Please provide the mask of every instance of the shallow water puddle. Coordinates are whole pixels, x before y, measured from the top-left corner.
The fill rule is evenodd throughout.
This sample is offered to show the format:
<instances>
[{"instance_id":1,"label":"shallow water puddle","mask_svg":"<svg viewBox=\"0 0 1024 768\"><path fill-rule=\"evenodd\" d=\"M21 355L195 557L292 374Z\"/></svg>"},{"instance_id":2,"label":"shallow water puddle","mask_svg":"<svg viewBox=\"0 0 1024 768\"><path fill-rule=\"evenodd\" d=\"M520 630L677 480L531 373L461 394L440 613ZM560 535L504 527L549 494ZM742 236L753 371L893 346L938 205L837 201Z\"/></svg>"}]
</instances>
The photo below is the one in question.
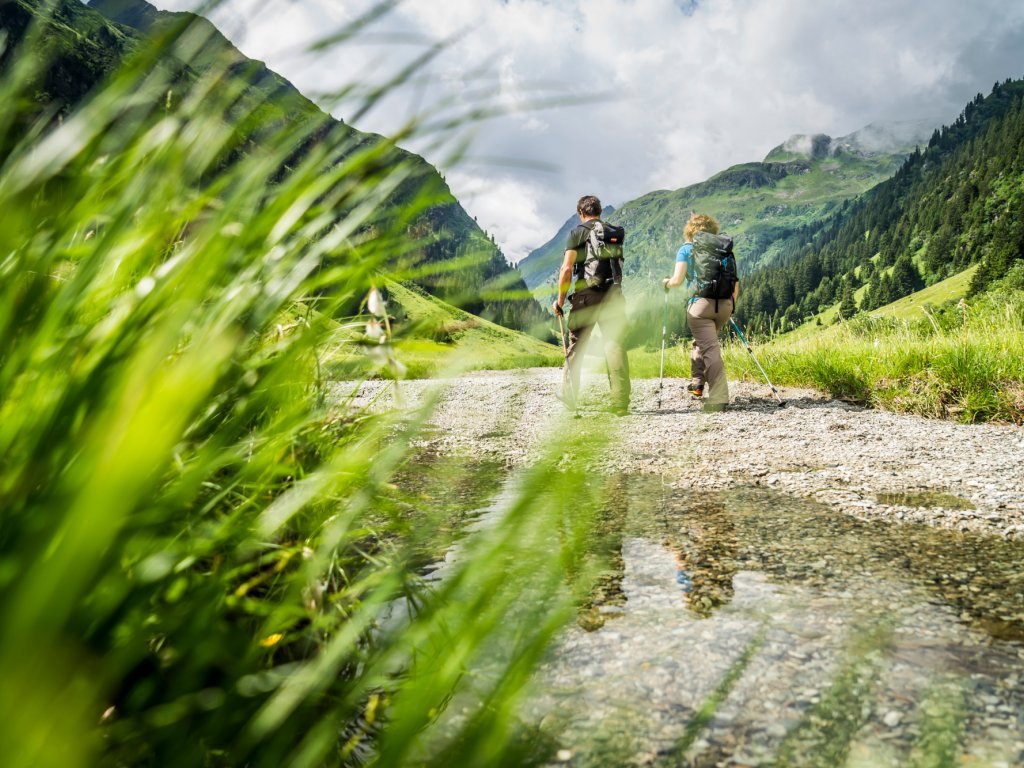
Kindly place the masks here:
<instances>
[{"instance_id":1,"label":"shallow water puddle","mask_svg":"<svg viewBox=\"0 0 1024 768\"><path fill-rule=\"evenodd\" d=\"M561 759L574 765L1014 765L1024 763L1024 577L1019 544L916 527L862 522L833 513L823 506L757 490L735 491L712 496L674 491L658 479L633 477L616 480L608 502L619 511L608 534L621 541L621 566L607 578L592 613L601 620L567 629L535 678L536 690L523 710L523 719L557 744Z\"/></svg>"}]
</instances>

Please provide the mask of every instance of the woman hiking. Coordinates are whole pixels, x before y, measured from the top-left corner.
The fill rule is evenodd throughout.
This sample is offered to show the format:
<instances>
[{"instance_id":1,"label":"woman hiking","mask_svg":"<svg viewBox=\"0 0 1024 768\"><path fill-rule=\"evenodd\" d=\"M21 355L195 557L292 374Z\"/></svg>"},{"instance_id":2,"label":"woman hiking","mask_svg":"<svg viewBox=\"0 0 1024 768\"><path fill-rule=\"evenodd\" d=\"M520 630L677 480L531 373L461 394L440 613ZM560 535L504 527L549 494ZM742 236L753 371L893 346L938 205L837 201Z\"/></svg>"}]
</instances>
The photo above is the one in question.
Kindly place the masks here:
<instances>
[{"instance_id":1,"label":"woman hiking","mask_svg":"<svg viewBox=\"0 0 1024 768\"><path fill-rule=\"evenodd\" d=\"M678 249L673 276L663 281L665 291L685 284L692 294L688 301L687 324L694 339L691 354L691 381L687 388L694 398L701 398L707 388L708 396L703 408L707 412L723 411L727 408L729 396L718 333L728 322L734 311L739 289L731 238L719 234L719 224L713 217L703 214L692 214L683 231L686 242Z\"/></svg>"}]
</instances>

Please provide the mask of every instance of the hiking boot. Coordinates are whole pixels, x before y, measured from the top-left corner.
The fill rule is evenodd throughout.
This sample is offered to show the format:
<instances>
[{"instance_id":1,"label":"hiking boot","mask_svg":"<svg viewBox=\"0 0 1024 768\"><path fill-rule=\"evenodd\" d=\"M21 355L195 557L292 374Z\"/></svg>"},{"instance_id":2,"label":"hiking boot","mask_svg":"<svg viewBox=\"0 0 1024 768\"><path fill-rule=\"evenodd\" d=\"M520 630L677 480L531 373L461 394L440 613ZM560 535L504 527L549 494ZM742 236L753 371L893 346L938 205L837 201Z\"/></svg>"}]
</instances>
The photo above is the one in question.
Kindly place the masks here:
<instances>
[{"instance_id":1,"label":"hiking boot","mask_svg":"<svg viewBox=\"0 0 1024 768\"><path fill-rule=\"evenodd\" d=\"M605 411L617 417L623 417L629 415L629 410L627 405L620 406L617 405L613 406L609 406Z\"/></svg>"},{"instance_id":2,"label":"hiking boot","mask_svg":"<svg viewBox=\"0 0 1024 768\"><path fill-rule=\"evenodd\" d=\"M702 407L703 412L708 413L716 413L728 410L728 405L725 403L709 403L704 404Z\"/></svg>"},{"instance_id":3,"label":"hiking boot","mask_svg":"<svg viewBox=\"0 0 1024 768\"><path fill-rule=\"evenodd\" d=\"M703 394L703 385L696 385L692 383L687 386L687 390L691 395L693 399L700 399Z\"/></svg>"}]
</instances>

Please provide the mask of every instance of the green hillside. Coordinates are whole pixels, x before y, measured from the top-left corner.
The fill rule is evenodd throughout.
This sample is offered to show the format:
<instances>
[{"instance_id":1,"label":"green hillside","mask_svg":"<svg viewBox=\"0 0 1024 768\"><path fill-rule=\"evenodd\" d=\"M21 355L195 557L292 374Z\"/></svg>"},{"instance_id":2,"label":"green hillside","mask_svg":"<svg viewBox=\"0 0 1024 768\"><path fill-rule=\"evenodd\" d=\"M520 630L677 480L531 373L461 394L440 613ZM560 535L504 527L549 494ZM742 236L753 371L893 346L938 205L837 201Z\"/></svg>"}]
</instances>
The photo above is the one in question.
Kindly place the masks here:
<instances>
[{"instance_id":1,"label":"green hillside","mask_svg":"<svg viewBox=\"0 0 1024 768\"><path fill-rule=\"evenodd\" d=\"M956 302L968 296L971 284L978 267L975 265L959 273L884 306L870 311L870 316L879 318L886 317L904 321L921 320L936 309ZM810 318L794 329L779 329L786 332L787 337L802 338L821 332L823 326L830 326L839 319L839 303L837 302ZM854 294L857 301L862 299L865 288L861 288Z\"/></svg>"},{"instance_id":2,"label":"green hillside","mask_svg":"<svg viewBox=\"0 0 1024 768\"><path fill-rule=\"evenodd\" d=\"M884 306L871 311L872 315L880 317L890 317L902 320L909 320L918 318L930 308L957 301L967 296L979 265L974 265L964 271Z\"/></svg>"},{"instance_id":3,"label":"green hillside","mask_svg":"<svg viewBox=\"0 0 1024 768\"><path fill-rule=\"evenodd\" d=\"M560 348L526 334L509 329L467 313L440 300L414 285L389 282L386 289L387 307L394 336L397 355L407 378L418 378L451 375L467 370L499 370L528 367L561 365L563 358ZM354 349L350 343L345 343L325 361L329 371L336 377L349 378L373 373L372 345ZM353 336L362 334L362 328L339 332L344 342L351 342Z\"/></svg>"},{"instance_id":4,"label":"green hillside","mask_svg":"<svg viewBox=\"0 0 1024 768\"><path fill-rule=\"evenodd\" d=\"M1017 269L1014 279L992 292L963 300L978 270L976 266L886 306L836 323L836 305L821 315L823 325L812 320L763 344L755 343L757 357L776 385L809 386L846 400L909 413L968 422L996 420L1018 424L1024 423L1024 355L1024 269ZM731 377L764 380L743 347L730 343L726 353L726 365Z\"/></svg>"},{"instance_id":5,"label":"green hillside","mask_svg":"<svg viewBox=\"0 0 1024 768\"><path fill-rule=\"evenodd\" d=\"M755 333L796 327L847 296L846 314L879 308L974 267L968 293L977 294L1009 272L1024 256L1024 80L997 82L989 96L977 95L954 123L934 132L925 150L913 152L895 175L850 204L830 220L807 227L789 241L790 255L783 261L752 272L744 282L744 298L738 309L742 321Z\"/></svg>"},{"instance_id":6,"label":"green hillside","mask_svg":"<svg viewBox=\"0 0 1024 768\"><path fill-rule=\"evenodd\" d=\"M633 294L654 292L659 279L670 272L676 251L683 241L682 230L691 210L709 213L720 221L724 230L735 237L741 269L746 272L786 257L792 237L802 228L829 218L843 205L892 175L917 145L925 143L934 126L923 122L872 125L837 140L824 135L794 136L769 152L765 160L731 167L698 184L675 190L656 191L622 204L609 218L627 228L627 291ZM554 274L561 259L564 234L556 237L533 252L518 265L528 284L542 300L553 291Z\"/></svg>"},{"instance_id":7,"label":"green hillside","mask_svg":"<svg viewBox=\"0 0 1024 768\"><path fill-rule=\"evenodd\" d=\"M219 165L230 165L278 131L289 130L304 136L279 172L282 182L296 165L325 145L346 147L332 162L341 163L361 153L379 153L381 166L402 167L407 178L388 193L379 211L377 228L401 226L411 235L410 247L394 255L396 267L428 290L470 311L511 327L527 329L543 322L543 315L514 269L510 268L500 251L458 203L436 169L419 157L378 136L360 132L329 115L263 64L245 57L210 22L194 14L162 12L143 0L95 0L89 7L76 0L13 0L0 4L0 32L9 38L0 58L0 72L18 56L27 55L42 65L26 95L28 109L19 111L20 129L5 133L5 141L25 135L37 118L67 119L126 64L152 70L171 84L148 109L175 108L203 75L222 78L218 93L236 94L225 110L224 119L235 131L234 139L220 150ZM18 47L35 28L38 33L27 52ZM0 143L0 160L13 148Z\"/></svg>"}]
</instances>

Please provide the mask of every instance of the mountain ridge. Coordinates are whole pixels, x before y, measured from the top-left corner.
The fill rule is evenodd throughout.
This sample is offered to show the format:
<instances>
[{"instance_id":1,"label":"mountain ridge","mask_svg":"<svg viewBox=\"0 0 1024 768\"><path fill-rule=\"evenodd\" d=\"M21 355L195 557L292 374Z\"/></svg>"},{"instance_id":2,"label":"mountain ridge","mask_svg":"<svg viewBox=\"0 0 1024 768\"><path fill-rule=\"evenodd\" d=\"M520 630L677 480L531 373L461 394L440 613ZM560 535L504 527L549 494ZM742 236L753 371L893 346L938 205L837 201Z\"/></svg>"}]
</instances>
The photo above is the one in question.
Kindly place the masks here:
<instances>
[{"instance_id":1,"label":"mountain ridge","mask_svg":"<svg viewBox=\"0 0 1024 768\"><path fill-rule=\"evenodd\" d=\"M751 273L738 309L741 320L755 331L767 332L795 327L839 301L845 318L858 311L873 310L974 266L969 293L980 293L1024 262L1024 80L1007 80L995 84L989 96L977 95L954 122L934 131L924 150L913 152L894 175L849 204L835 217L793 234L787 259Z\"/></svg>"},{"instance_id":2,"label":"mountain ridge","mask_svg":"<svg viewBox=\"0 0 1024 768\"><path fill-rule=\"evenodd\" d=\"M716 173L703 181L676 189L652 191L619 205L609 219L627 228L626 291L634 295L655 292L658 281L670 271L675 252L683 241L682 229L692 210L713 214L736 240L738 260L744 274L783 257L790 237L802 227L835 214L844 202L857 197L894 174L917 145L925 143L935 128L926 120L895 123L875 122L836 140L824 134L795 135L788 151L784 142L769 152L765 160L737 164ZM557 235L517 264L525 281L543 305L554 289L555 273L562 254Z\"/></svg>"},{"instance_id":3,"label":"mountain ridge","mask_svg":"<svg viewBox=\"0 0 1024 768\"><path fill-rule=\"evenodd\" d=\"M0 55L0 70L8 64L32 24L42 24L42 33L32 54L51 57L37 81L35 119L50 112L59 119L78 107L131 56L140 53L148 38L171 29L188 40L188 60L170 59L183 54L162 54L160 62L181 73L177 83L184 88L201 73L215 66L224 69L241 87L235 115L226 114L224 120L237 119L239 138L234 151L242 153L259 141L260 133L282 123L309 127L307 145L296 147L296 161L330 132L342 132L353 152L388 140L354 128L324 111L264 63L247 58L209 21L193 13L162 11L144 0L94 0L89 6L78 0L9 0L0 5L0 31L8 32L9 44ZM394 162L412 163L412 178L390 195L389 204L398 212L420 187L428 188L436 203L409 223L410 234L419 244L416 250L421 267L412 279L422 287L465 310L517 329L530 329L543 321L543 314L517 273L490 239L462 207L436 168L421 157L390 144L386 149ZM458 258L460 269L447 269L446 264ZM0 158L10 149L0 146Z\"/></svg>"},{"instance_id":4,"label":"mountain ridge","mask_svg":"<svg viewBox=\"0 0 1024 768\"><path fill-rule=\"evenodd\" d=\"M813 160L836 155L842 152L852 153L864 158L887 154L910 154L915 148L926 144L939 120L928 119L905 121L875 121L843 137L833 138L825 134L795 134L769 152L762 162L786 162L793 159Z\"/></svg>"}]
</instances>

